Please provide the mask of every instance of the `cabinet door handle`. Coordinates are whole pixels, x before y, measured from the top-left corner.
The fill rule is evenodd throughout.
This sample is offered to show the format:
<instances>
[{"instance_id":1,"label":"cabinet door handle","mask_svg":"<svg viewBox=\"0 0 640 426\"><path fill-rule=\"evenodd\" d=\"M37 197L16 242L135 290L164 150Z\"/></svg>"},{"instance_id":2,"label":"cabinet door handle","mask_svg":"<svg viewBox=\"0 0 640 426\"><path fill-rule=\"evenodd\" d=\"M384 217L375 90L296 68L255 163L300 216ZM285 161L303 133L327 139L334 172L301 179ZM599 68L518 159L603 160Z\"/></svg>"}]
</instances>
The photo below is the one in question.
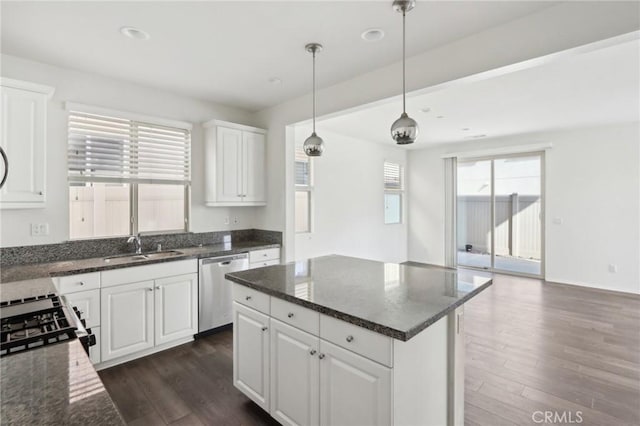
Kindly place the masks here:
<instances>
[{"instance_id":1,"label":"cabinet door handle","mask_svg":"<svg viewBox=\"0 0 640 426\"><path fill-rule=\"evenodd\" d=\"M161 287L159 285L155 287L157 288L155 289L160 290Z\"/></svg>"},{"instance_id":2,"label":"cabinet door handle","mask_svg":"<svg viewBox=\"0 0 640 426\"><path fill-rule=\"evenodd\" d=\"M310 350L310 355L313 356L315 355L317 351L315 349L311 349L313 350Z\"/></svg>"},{"instance_id":3,"label":"cabinet door handle","mask_svg":"<svg viewBox=\"0 0 640 426\"><path fill-rule=\"evenodd\" d=\"M351 335L350 335L346 337L346 341L348 342L352 342L354 339L355 338Z\"/></svg>"},{"instance_id":4,"label":"cabinet door handle","mask_svg":"<svg viewBox=\"0 0 640 426\"><path fill-rule=\"evenodd\" d=\"M262 327L262 331L267 331L268 329L268 327L264 326Z\"/></svg>"},{"instance_id":5,"label":"cabinet door handle","mask_svg":"<svg viewBox=\"0 0 640 426\"><path fill-rule=\"evenodd\" d=\"M147 291L151 292L152 290L153 292L153 288L147 288Z\"/></svg>"},{"instance_id":6,"label":"cabinet door handle","mask_svg":"<svg viewBox=\"0 0 640 426\"><path fill-rule=\"evenodd\" d=\"M245 299L247 301L251 300L253 298L250 296L246 296Z\"/></svg>"},{"instance_id":7,"label":"cabinet door handle","mask_svg":"<svg viewBox=\"0 0 640 426\"><path fill-rule=\"evenodd\" d=\"M318 359L323 359L325 358L325 354L320 353L318 357L320 358Z\"/></svg>"},{"instance_id":8,"label":"cabinet door handle","mask_svg":"<svg viewBox=\"0 0 640 426\"><path fill-rule=\"evenodd\" d=\"M84 281L80 281L79 284L80 286L84 286L85 285Z\"/></svg>"},{"instance_id":9,"label":"cabinet door handle","mask_svg":"<svg viewBox=\"0 0 640 426\"><path fill-rule=\"evenodd\" d=\"M290 313L287 314L288 318L293 318L294 316L294 314L290 312Z\"/></svg>"}]
</instances>

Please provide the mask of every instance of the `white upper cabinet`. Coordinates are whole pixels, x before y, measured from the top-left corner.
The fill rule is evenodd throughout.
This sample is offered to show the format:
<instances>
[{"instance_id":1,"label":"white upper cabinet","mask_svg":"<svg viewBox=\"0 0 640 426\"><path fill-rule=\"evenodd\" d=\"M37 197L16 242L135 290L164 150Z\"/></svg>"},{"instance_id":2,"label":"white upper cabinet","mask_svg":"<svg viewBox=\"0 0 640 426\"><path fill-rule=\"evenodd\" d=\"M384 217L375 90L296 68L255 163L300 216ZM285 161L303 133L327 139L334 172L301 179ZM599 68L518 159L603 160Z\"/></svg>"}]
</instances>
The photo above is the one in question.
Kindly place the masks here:
<instances>
[{"instance_id":1,"label":"white upper cabinet","mask_svg":"<svg viewBox=\"0 0 640 426\"><path fill-rule=\"evenodd\" d=\"M46 198L46 134L47 104L55 89L47 86L5 78L1 78L1 120L0 145L6 154L8 162L7 177L5 184L0 191L0 208L43 208ZM2 164L2 175L4 175L6 165Z\"/></svg>"},{"instance_id":2,"label":"white upper cabinet","mask_svg":"<svg viewBox=\"0 0 640 426\"><path fill-rule=\"evenodd\" d=\"M266 205L265 183L266 179L265 152L265 130L217 120L213 120L204 124L206 131L205 160L205 205L210 206L255 206Z\"/></svg>"}]
</instances>

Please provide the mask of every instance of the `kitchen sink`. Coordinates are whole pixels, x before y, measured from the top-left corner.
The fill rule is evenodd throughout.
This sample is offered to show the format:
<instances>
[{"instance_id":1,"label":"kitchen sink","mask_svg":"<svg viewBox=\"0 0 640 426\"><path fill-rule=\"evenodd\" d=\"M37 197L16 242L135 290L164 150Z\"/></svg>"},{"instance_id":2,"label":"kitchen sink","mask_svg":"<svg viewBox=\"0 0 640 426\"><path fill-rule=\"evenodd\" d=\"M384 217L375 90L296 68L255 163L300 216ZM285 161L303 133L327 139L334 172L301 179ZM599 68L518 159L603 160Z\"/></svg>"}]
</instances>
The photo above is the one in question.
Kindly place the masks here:
<instances>
[{"instance_id":1,"label":"kitchen sink","mask_svg":"<svg viewBox=\"0 0 640 426\"><path fill-rule=\"evenodd\" d=\"M104 261L108 263L123 263L135 261L148 260L160 259L172 257L184 254L183 252L175 250L167 250L165 251L152 252L137 254L127 254L105 257Z\"/></svg>"}]
</instances>

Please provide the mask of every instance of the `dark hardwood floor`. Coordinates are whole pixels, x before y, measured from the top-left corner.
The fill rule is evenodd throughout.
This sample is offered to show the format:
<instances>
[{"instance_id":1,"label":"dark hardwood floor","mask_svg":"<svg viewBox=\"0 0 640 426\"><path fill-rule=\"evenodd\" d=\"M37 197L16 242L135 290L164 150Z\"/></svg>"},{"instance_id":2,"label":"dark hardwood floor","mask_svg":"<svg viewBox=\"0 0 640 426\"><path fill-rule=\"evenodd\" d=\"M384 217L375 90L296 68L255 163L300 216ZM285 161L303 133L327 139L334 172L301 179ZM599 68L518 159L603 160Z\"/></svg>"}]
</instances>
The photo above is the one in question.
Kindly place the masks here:
<instances>
[{"instance_id":1,"label":"dark hardwood floor","mask_svg":"<svg viewBox=\"0 0 640 426\"><path fill-rule=\"evenodd\" d=\"M466 363L465 424L470 425L535 425L548 411L557 424L574 424L606 426L625 425L640 425L640 298L562 285L544 284L538 280L497 275L493 286L466 305ZM132 425L263 425L277 424L232 386L232 331L225 331L182 346L102 371L100 375L125 420Z\"/></svg>"}]
</instances>

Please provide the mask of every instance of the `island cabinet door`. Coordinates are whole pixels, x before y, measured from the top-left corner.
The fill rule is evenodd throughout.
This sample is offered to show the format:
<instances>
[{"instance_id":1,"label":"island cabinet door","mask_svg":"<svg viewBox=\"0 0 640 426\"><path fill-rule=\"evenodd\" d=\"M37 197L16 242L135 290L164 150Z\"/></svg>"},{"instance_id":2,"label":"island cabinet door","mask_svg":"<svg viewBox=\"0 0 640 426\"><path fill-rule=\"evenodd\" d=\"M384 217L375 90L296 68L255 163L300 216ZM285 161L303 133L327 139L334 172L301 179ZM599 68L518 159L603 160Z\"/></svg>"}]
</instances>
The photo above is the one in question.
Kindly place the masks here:
<instances>
[{"instance_id":1,"label":"island cabinet door","mask_svg":"<svg viewBox=\"0 0 640 426\"><path fill-rule=\"evenodd\" d=\"M320 424L325 425L336 425L347 426L368 425L372 426L391 425L392 390L391 369L325 341L321 339L320 350Z\"/></svg>"},{"instance_id":2,"label":"island cabinet door","mask_svg":"<svg viewBox=\"0 0 640 426\"><path fill-rule=\"evenodd\" d=\"M101 292L102 362L154 347L154 303L153 280L104 288Z\"/></svg>"},{"instance_id":3,"label":"island cabinet door","mask_svg":"<svg viewBox=\"0 0 640 426\"><path fill-rule=\"evenodd\" d=\"M233 307L234 311L233 332L233 377L235 386L264 410L269 412L269 368L270 362L269 317L257 311L234 302Z\"/></svg>"},{"instance_id":4,"label":"island cabinet door","mask_svg":"<svg viewBox=\"0 0 640 426\"><path fill-rule=\"evenodd\" d=\"M271 323L271 391L270 395L271 403L270 413L279 422L284 425L306 425L313 426L319 424L319 338L293 327L272 318Z\"/></svg>"}]
</instances>

